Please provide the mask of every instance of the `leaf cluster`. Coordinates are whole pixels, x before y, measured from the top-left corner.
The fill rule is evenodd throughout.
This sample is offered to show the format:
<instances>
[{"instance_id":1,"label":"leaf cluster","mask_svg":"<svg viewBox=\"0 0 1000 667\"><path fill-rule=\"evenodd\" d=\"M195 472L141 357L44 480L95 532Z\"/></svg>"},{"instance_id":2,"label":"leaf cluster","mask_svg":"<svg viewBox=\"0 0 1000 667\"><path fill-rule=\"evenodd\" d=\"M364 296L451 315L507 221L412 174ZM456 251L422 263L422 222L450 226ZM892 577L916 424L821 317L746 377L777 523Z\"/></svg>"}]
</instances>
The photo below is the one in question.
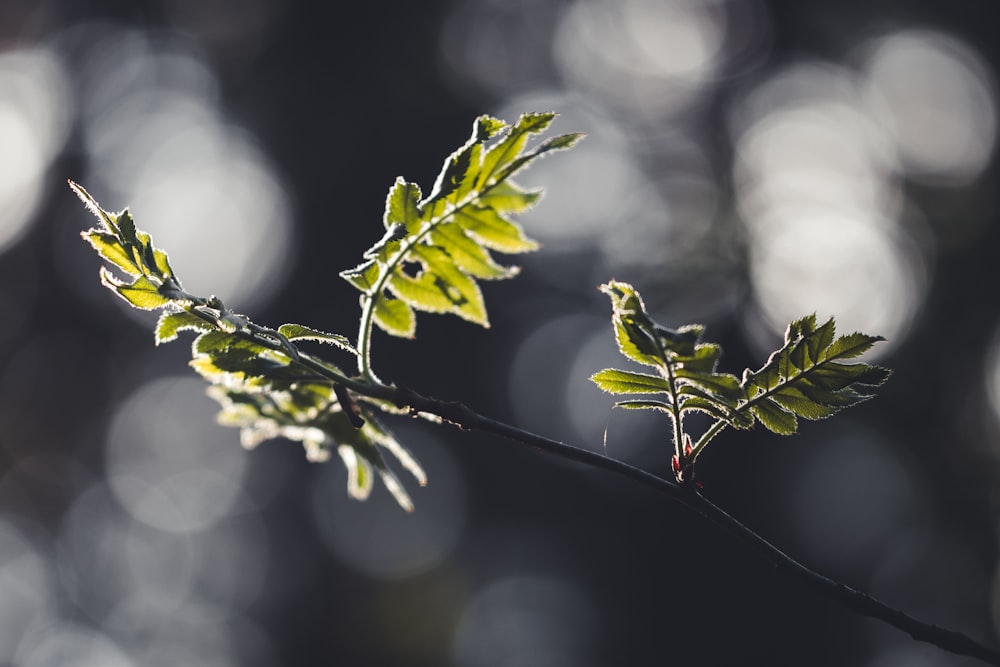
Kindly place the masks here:
<instances>
[{"instance_id":1,"label":"leaf cluster","mask_svg":"<svg viewBox=\"0 0 1000 667\"><path fill-rule=\"evenodd\" d=\"M492 253L520 254L538 248L513 218L538 202L541 192L522 189L511 178L541 156L573 146L583 135L565 134L533 143L553 123L555 113L528 113L511 125L485 114L475 120L470 138L447 158L429 194L414 183L398 178L387 195L383 218L384 236L366 251L361 264L339 274L361 292L361 318L355 346L343 336L292 323L270 330L229 309L216 297L203 298L185 292L171 268L166 253L156 248L148 234L137 229L128 209L115 214L102 209L81 186L70 184L101 224L82 235L121 276L102 266L101 282L135 308L163 311L156 325L156 344L174 341L182 331L194 331L191 366L211 384L210 394L222 405L221 422L239 427L243 444L249 447L278 436L303 443L310 460L325 460L335 448L349 471L349 494L365 499L378 476L405 509L413 507L402 485L384 461L387 453L423 485L426 476L415 460L376 419L376 413L397 410L386 398L394 388L381 382L371 370L371 339L375 326L394 336L413 337L417 312L448 313L487 327L488 317L479 281L510 278L519 268L499 263ZM611 298L614 337L622 354L644 370L603 369L591 377L602 390L626 397L615 406L666 413L672 426L673 465L678 481L684 481L701 451L723 428L751 429L757 422L783 436L797 431L799 419L822 419L870 397L870 390L888 379L888 370L854 360L882 338L858 333L837 337L832 318L821 325L813 314L789 324L783 344L758 371L745 371L742 378L716 370L722 351L719 345L703 341L704 326L691 324L673 330L652 320L638 291L627 283L611 281L600 288ZM356 358L360 377L349 377L336 365L304 352L301 343L328 344ZM685 418L694 412L709 416L712 425L695 440L685 430Z\"/></svg>"},{"instance_id":2,"label":"leaf cluster","mask_svg":"<svg viewBox=\"0 0 1000 667\"><path fill-rule=\"evenodd\" d=\"M376 420L376 413L399 411L383 398L389 388L371 373L370 353L373 324L396 336L413 337L417 311L449 313L488 327L487 312L478 281L504 279L517 274L517 267L500 265L491 253L521 253L536 249L539 244L528 238L513 217L535 205L542 193L522 189L510 178L542 155L572 146L582 135L564 134L530 146L530 139L544 132L556 117L555 113L528 113L511 125L490 116L477 117L470 139L448 157L429 195L424 196L418 186L399 177L389 191L383 218L385 236L364 253L364 262L340 275L362 292L361 322L356 346L343 336L289 323L272 330L228 309L218 297L203 298L186 292L170 267L166 253L154 247L148 233L137 230L129 210L106 212L79 184L69 184L99 220L101 226L82 232L85 239L123 278L102 266L101 282L135 308L163 311L156 325L156 344L174 341L183 330L195 332L190 365L211 385L209 394L221 404L220 422L240 428L244 446L279 437L301 442L310 460L325 460L335 448L348 470L348 492L357 499L367 498L378 476L403 508L412 510L412 502L382 455L389 454L422 485L427 478L414 457ZM328 344L356 357L362 378L350 378L336 365L303 352L301 342Z\"/></svg>"},{"instance_id":3,"label":"leaf cluster","mask_svg":"<svg viewBox=\"0 0 1000 667\"><path fill-rule=\"evenodd\" d=\"M243 446L252 447L264 440L281 437L302 443L310 460L324 461L335 448L348 470L348 493L359 500L368 497L377 475L403 508L412 510L412 503L402 485L386 463L383 453L391 455L423 485L427 478L415 459L374 417L372 404L358 402L337 379L347 379L336 365L312 357L300 349L300 342L324 343L356 356L355 349L345 337L296 324L286 324L272 331L227 308L218 297L203 298L185 292L172 270L164 252L154 247L148 234L136 229L128 209L115 214L105 210L81 187L71 181L70 186L101 222L101 226L81 233L100 255L128 278L117 278L107 267L101 267L101 282L135 308L162 311L154 329L157 345L176 340L183 331L195 331L190 364L211 385L209 394L223 406L218 419L223 424L240 427Z\"/></svg>"},{"instance_id":4,"label":"leaf cluster","mask_svg":"<svg viewBox=\"0 0 1000 667\"><path fill-rule=\"evenodd\" d=\"M478 280L500 280L517 275L517 267L498 264L491 252L514 254L535 250L539 244L527 237L513 216L524 212L539 200L541 192L524 190L510 178L542 155L574 145L582 135L566 134L550 138L531 148L529 139L545 131L556 117L554 113L524 113L513 126L487 115L476 118L470 139L446 159L430 193L424 196L420 187L399 177L388 192L383 219L385 236L364 253L363 263L339 274L362 293L363 327L372 321L391 336L413 337L416 325L415 311L450 313L480 325L488 326L487 312Z\"/></svg>"},{"instance_id":5,"label":"leaf cluster","mask_svg":"<svg viewBox=\"0 0 1000 667\"><path fill-rule=\"evenodd\" d=\"M679 481L683 481L703 448L726 426L748 430L758 422L777 434L790 435L797 431L799 418L814 420L827 417L871 397L870 390L888 380L889 370L873 365L848 361L861 355L884 338L857 333L836 337L833 318L818 326L815 314L801 318L788 325L782 345L758 371L745 370L742 378L715 371L722 351L717 344L701 342L704 326L694 324L671 330L650 318L639 292L627 283L612 281L599 288L611 298L613 331L620 351L628 359L656 370L656 374L618 369L603 369L590 378L603 390L612 394L643 396L616 402L616 408L655 410L669 415L673 429L673 468ZM694 411L709 415L715 421L696 442L684 429L683 418Z\"/></svg>"}]
</instances>

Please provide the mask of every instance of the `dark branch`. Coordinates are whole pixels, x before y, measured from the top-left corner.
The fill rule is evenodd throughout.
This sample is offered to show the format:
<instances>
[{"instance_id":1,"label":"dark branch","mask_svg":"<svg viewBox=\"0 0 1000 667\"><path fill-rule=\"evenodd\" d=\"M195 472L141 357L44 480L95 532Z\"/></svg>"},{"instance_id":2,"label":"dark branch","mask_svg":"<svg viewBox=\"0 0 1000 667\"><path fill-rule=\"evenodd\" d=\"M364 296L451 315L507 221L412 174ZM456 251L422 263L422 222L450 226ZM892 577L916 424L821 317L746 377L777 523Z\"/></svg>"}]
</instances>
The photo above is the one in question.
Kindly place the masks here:
<instances>
[{"instance_id":1,"label":"dark branch","mask_svg":"<svg viewBox=\"0 0 1000 667\"><path fill-rule=\"evenodd\" d=\"M880 620L907 633L915 640L929 643L954 654L973 657L1000 667L1000 653L962 633L920 621L862 592L815 572L786 554L751 529L704 497L692 483L682 486L617 460L532 433L481 415L458 402L448 402L426 397L403 387L383 387L384 391L371 392L400 406L434 414L464 430L478 430L502 436L563 458L579 462L614 473L662 493L679 502L750 544L772 562L779 569L797 578L819 593L836 601L857 613Z\"/></svg>"}]
</instances>

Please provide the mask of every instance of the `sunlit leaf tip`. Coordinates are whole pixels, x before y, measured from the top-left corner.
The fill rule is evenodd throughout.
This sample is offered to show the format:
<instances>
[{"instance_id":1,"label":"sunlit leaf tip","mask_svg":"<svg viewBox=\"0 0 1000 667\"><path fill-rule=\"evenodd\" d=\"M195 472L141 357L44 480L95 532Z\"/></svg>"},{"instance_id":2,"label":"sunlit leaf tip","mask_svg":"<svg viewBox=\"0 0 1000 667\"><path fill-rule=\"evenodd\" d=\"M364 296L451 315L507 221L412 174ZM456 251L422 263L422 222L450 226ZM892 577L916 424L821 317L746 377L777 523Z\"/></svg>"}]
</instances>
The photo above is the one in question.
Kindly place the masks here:
<instances>
[{"instance_id":1,"label":"sunlit leaf tip","mask_svg":"<svg viewBox=\"0 0 1000 667\"><path fill-rule=\"evenodd\" d=\"M798 419L819 420L872 397L871 391L889 378L888 369L854 360L884 338L855 332L837 338L833 318L819 324L814 314L789 323L782 347L771 355L766 364L758 371L745 371L742 381L732 374L715 372L722 347L702 341L703 325L686 325L673 330L656 323L650 316L638 291L627 283L611 281L599 288L611 298L614 335L621 353L630 360L656 369L656 374L607 368L594 374L590 380L610 394L642 396L615 402L615 408L654 410L668 415L673 426L674 468L678 481L682 483L700 452L725 425L740 429L751 428L757 421L777 434L789 435L798 431ZM691 412L704 413L716 421L694 445L684 429L684 417Z\"/></svg>"},{"instance_id":2,"label":"sunlit leaf tip","mask_svg":"<svg viewBox=\"0 0 1000 667\"><path fill-rule=\"evenodd\" d=\"M794 321L787 326L783 346L772 354L765 365L757 371L745 371L742 383L748 394L750 411L765 427L779 434L791 434L797 430L798 418L814 420L828 417L843 409L872 398L871 391L885 382L891 374L887 368L861 362L847 362L865 353L884 338L857 332L837 337L834 318L819 325L814 313Z\"/></svg>"},{"instance_id":3,"label":"sunlit leaf tip","mask_svg":"<svg viewBox=\"0 0 1000 667\"><path fill-rule=\"evenodd\" d=\"M659 394L660 398L619 401L615 406L627 409L649 409L666 413L678 429L687 413L701 412L741 428L747 427L753 421L739 413L738 406L746 396L735 375L714 372L722 350L718 345L700 342L705 327L693 323L674 330L656 323L650 316L639 292L627 282L612 281L598 288L610 297L612 305L612 320L615 337L622 355L631 360L656 369L657 375L626 370L604 369L590 378L603 390L615 394Z\"/></svg>"},{"instance_id":4,"label":"sunlit leaf tip","mask_svg":"<svg viewBox=\"0 0 1000 667\"><path fill-rule=\"evenodd\" d=\"M106 213L84 187L71 180L67 180L68 184L71 189L84 204L91 213L101 221L102 225L107 232L117 233L117 230Z\"/></svg>"},{"instance_id":5,"label":"sunlit leaf tip","mask_svg":"<svg viewBox=\"0 0 1000 667\"><path fill-rule=\"evenodd\" d=\"M479 281L505 279L516 275L519 268L498 263L493 252L515 254L535 250L539 244L527 237L513 217L535 205L541 193L523 190L510 178L543 154L572 147L580 135L562 135L532 146L531 139L545 131L556 116L552 112L524 114L512 125L490 116L476 118L470 138L446 159L428 195L416 184L399 177L388 191L383 218L384 236L364 253L365 261L340 275L362 293L363 306L369 316L363 319L396 336L413 337L416 325L416 312L449 313L485 327L490 325Z\"/></svg>"},{"instance_id":6,"label":"sunlit leaf tip","mask_svg":"<svg viewBox=\"0 0 1000 667\"><path fill-rule=\"evenodd\" d=\"M100 268L101 283L136 308L150 310L166 307L185 298L165 253L154 246L148 233L137 230L128 209L113 213L103 209L83 187L69 180L70 187L100 223L100 227L86 230L80 234L102 258L128 279L123 280L113 274L105 267Z\"/></svg>"}]
</instances>

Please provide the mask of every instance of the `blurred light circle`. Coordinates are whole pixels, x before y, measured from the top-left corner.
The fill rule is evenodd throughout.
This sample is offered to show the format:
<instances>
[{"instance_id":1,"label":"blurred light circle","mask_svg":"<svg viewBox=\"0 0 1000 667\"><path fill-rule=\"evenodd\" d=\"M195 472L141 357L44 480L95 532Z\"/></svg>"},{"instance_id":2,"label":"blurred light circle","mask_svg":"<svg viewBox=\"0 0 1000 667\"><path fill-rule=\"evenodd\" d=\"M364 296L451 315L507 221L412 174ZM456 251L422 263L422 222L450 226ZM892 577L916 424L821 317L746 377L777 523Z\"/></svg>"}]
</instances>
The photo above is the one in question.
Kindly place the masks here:
<instances>
[{"instance_id":1,"label":"blurred light circle","mask_svg":"<svg viewBox=\"0 0 1000 667\"><path fill-rule=\"evenodd\" d=\"M865 216L878 212L882 217L872 216L872 222L885 221L892 224L902 197L892 177L892 165L885 135L879 131L872 121L854 108L845 99L833 102L819 101L770 111L745 131L738 139L734 166L741 214L752 230L765 221L767 212L772 208L794 205L840 210L854 210Z\"/></svg>"},{"instance_id":2,"label":"blurred light circle","mask_svg":"<svg viewBox=\"0 0 1000 667\"><path fill-rule=\"evenodd\" d=\"M996 419L1000 424L1000 328L995 328L992 339L985 355L984 374L984 380L990 407ZM995 450L994 455L1000 458L1000 450Z\"/></svg>"},{"instance_id":3,"label":"blurred light circle","mask_svg":"<svg viewBox=\"0 0 1000 667\"><path fill-rule=\"evenodd\" d=\"M127 534L129 519L114 500L105 484L99 482L79 494L64 516L59 528L56 552L58 570L63 588L74 605L92 619L103 620L111 609L128 595L130 584L128 559L126 553Z\"/></svg>"},{"instance_id":4,"label":"blurred light circle","mask_svg":"<svg viewBox=\"0 0 1000 667\"><path fill-rule=\"evenodd\" d=\"M986 62L966 43L955 37L933 30L910 29L897 31L876 40L865 48L868 54L864 67L873 104L895 139L903 167L913 179L934 185L962 185L977 177L991 160L996 138L996 94L993 74Z\"/></svg>"},{"instance_id":5,"label":"blurred light circle","mask_svg":"<svg viewBox=\"0 0 1000 667\"><path fill-rule=\"evenodd\" d=\"M48 633L50 623L54 623L53 585L51 567L48 557L40 551L10 521L0 518L0 662L12 665L14 655L28 636Z\"/></svg>"},{"instance_id":6,"label":"blurred light circle","mask_svg":"<svg viewBox=\"0 0 1000 667\"><path fill-rule=\"evenodd\" d=\"M214 423L215 403L205 396L203 382L194 378L165 378L152 381L132 392L113 417L105 452L109 485L122 506L137 519L162 530L173 531L203 530L232 511L241 497L241 486L246 465L246 452L238 446L236 432Z\"/></svg>"},{"instance_id":7,"label":"blurred light circle","mask_svg":"<svg viewBox=\"0 0 1000 667\"><path fill-rule=\"evenodd\" d=\"M250 606L261 594L268 580L270 548L266 527L259 514L248 512L217 523L209 530L192 537L192 545L195 555L193 572L198 592L201 597L226 609L240 609Z\"/></svg>"},{"instance_id":8,"label":"blurred light circle","mask_svg":"<svg viewBox=\"0 0 1000 667\"><path fill-rule=\"evenodd\" d=\"M120 611L115 630L129 642L128 648L136 664L145 667L150 665L155 666L193 665L209 667L232 667L262 664L252 659L237 661L238 641L245 640L247 649L262 648L262 658L271 657L267 640L263 638L253 638L243 635L240 616L231 609L216 606L201 600L195 595L179 608L160 615L155 626L128 633L125 622L130 612L149 615L149 605L134 596Z\"/></svg>"},{"instance_id":9,"label":"blurred light circle","mask_svg":"<svg viewBox=\"0 0 1000 667\"><path fill-rule=\"evenodd\" d=\"M537 432L550 434L558 438L571 438L574 433L553 433L553 429L568 428L571 410L567 388L574 383L588 383L586 374L574 378L571 374L578 357L579 341L589 335L607 334L608 324L603 318L574 314L554 317L539 323L520 340L509 368L507 383L509 400L517 423L523 428ZM573 425L574 429L584 428L593 436L593 424L581 422ZM610 417L608 402L601 407L601 414ZM601 440L595 439L589 443L593 449L601 448Z\"/></svg>"},{"instance_id":10,"label":"blurred light circle","mask_svg":"<svg viewBox=\"0 0 1000 667\"><path fill-rule=\"evenodd\" d=\"M614 410L613 399L588 379L603 368L617 368L629 365L621 355L606 322L600 322L600 327L588 334L579 328L577 336L583 339L567 375L563 395L566 412L576 433L575 442L591 450L603 452L617 459L626 459L640 447L652 441L651 435L668 428L666 415L644 411Z\"/></svg>"},{"instance_id":11,"label":"blurred light circle","mask_svg":"<svg viewBox=\"0 0 1000 667\"><path fill-rule=\"evenodd\" d=\"M865 667L947 667L951 662L948 658L941 655L941 651L936 647L911 641L909 638L904 638L901 643L897 641L886 641L886 647L877 651L876 656L865 663Z\"/></svg>"},{"instance_id":12,"label":"blurred light circle","mask_svg":"<svg viewBox=\"0 0 1000 667\"><path fill-rule=\"evenodd\" d=\"M283 4L275 0L162 0L161 5L172 23L185 33L197 35L200 41L210 46L215 56L229 64L236 63L249 66L255 61L254 55L268 44L268 33L277 29L281 25L278 15Z\"/></svg>"},{"instance_id":13,"label":"blurred light circle","mask_svg":"<svg viewBox=\"0 0 1000 667\"><path fill-rule=\"evenodd\" d=\"M188 289L200 294L216 293L242 308L265 301L280 285L291 247L289 204L284 191L260 153L245 134L231 127L213 124L186 128L161 144L150 153L136 176L131 203L140 225L151 234L159 246L169 249L172 265Z\"/></svg>"},{"instance_id":14,"label":"blurred light circle","mask_svg":"<svg viewBox=\"0 0 1000 667\"><path fill-rule=\"evenodd\" d=\"M129 597L140 599L145 605L141 615L147 619L157 619L176 612L194 595L194 574L199 555L188 535L162 531L137 521L131 521L125 536L124 548L130 576Z\"/></svg>"},{"instance_id":15,"label":"blurred light circle","mask_svg":"<svg viewBox=\"0 0 1000 667\"><path fill-rule=\"evenodd\" d=\"M822 317L835 316L840 332L863 331L885 336L889 342L875 347L870 354L875 357L884 355L904 337L922 302L925 288L922 260L905 238L887 233L864 218L830 212L804 215L793 211L794 215L774 216L765 239L753 246L750 261L750 270L755 300L774 332L782 332L790 321L814 312Z\"/></svg>"},{"instance_id":16,"label":"blurred light circle","mask_svg":"<svg viewBox=\"0 0 1000 667\"><path fill-rule=\"evenodd\" d=\"M544 188L545 194L537 206L525 215L530 224L529 235L543 242L559 243L562 249L568 244L587 245L601 243L615 235L628 234L630 230L620 221L657 214L655 220L666 225L662 201L639 166L622 128L603 112L572 94L551 90L523 95L506 103L497 113L499 117L514 120L527 111L542 109L556 109L561 111L554 125L553 132L586 132L588 137L572 149L572 156L540 160L515 177L516 182L530 189Z\"/></svg>"},{"instance_id":17,"label":"blurred light circle","mask_svg":"<svg viewBox=\"0 0 1000 667\"><path fill-rule=\"evenodd\" d=\"M858 330L885 335L895 346L905 335L923 300L926 287L925 262L921 251L899 221L905 200L895 176L898 166L892 137L867 113L856 75L842 68L819 62L795 63L750 90L736 106L732 119L736 155L734 173L738 209L749 233L750 276L756 304L773 333L781 333L789 322L810 313L836 317L841 332ZM871 356L884 355L892 346L880 345Z\"/></svg>"},{"instance_id":18,"label":"blurred light circle","mask_svg":"<svg viewBox=\"0 0 1000 667\"><path fill-rule=\"evenodd\" d=\"M566 80L579 90L597 95L609 105L634 112L644 117L663 116L682 108L696 98L712 75L726 32L723 12L710 12L709 3L685 0L578 0L567 7L557 27L553 45L555 62Z\"/></svg>"},{"instance_id":19,"label":"blurred light circle","mask_svg":"<svg viewBox=\"0 0 1000 667\"><path fill-rule=\"evenodd\" d=\"M597 610L578 585L564 578L540 573L519 573L495 580L478 591L464 610L453 640L452 652L455 667L583 667L594 665L592 636L596 628Z\"/></svg>"},{"instance_id":20,"label":"blurred light circle","mask_svg":"<svg viewBox=\"0 0 1000 667\"><path fill-rule=\"evenodd\" d=\"M36 638L36 642L23 648L14 662L18 667L64 667L69 664L75 667L130 667L136 665L122 649L102 633L82 626L67 623L54 626L46 633Z\"/></svg>"},{"instance_id":21,"label":"blurred light circle","mask_svg":"<svg viewBox=\"0 0 1000 667\"><path fill-rule=\"evenodd\" d=\"M912 552L915 546L923 543L928 526L918 500L918 487L908 470L883 440L859 428L855 428L816 447L805 469L799 473L794 499L788 505L793 509L795 526L812 559L826 566L844 571L860 570L870 574L876 572L887 561L898 557L901 551L911 550L903 556L914 561L918 555Z\"/></svg>"},{"instance_id":22,"label":"blurred light circle","mask_svg":"<svg viewBox=\"0 0 1000 667\"><path fill-rule=\"evenodd\" d=\"M470 2L454 3L444 21L439 42L442 62L448 73L457 80L454 87L459 94L477 96L483 88L498 97L504 97L544 85L550 85L556 77L551 60L551 15L559 9L556 4L504 0L500 2Z\"/></svg>"},{"instance_id":23,"label":"blurred light circle","mask_svg":"<svg viewBox=\"0 0 1000 667\"><path fill-rule=\"evenodd\" d=\"M17 241L26 231L41 200L45 173L51 161L62 147L68 134L74 103L66 74L57 57L49 50L37 48L0 52L0 170L0 252Z\"/></svg>"},{"instance_id":24,"label":"blurred light circle","mask_svg":"<svg viewBox=\"0 0 1000 667\"><path fill-rule=\"evenodd\" d=\"M398 440L410 449L414 440L421 444L414 448L422 466L430 472L427 487L415 489L411 478L404 472L399 473L401 481L411 494L415 507L411 514L402 510L377 479L371 497L361 502L348 498L346 490L346 471L336 460L320 466L312 488L312 509L313 519L321 537L331 552L357 571L379 579L390 580L415 576L440 564L450 553L459 540L465 521L465 492L460 475L447 451L416 429L406 428L397 433Z\"/></svg>"},{"instance_id":25,"label":"blurred light circle","mask_svg":"<svg viewBox=\"0 0 1000 667\"><path fill-rule=\"evenodd\" d=\"M219 105L218 81L203 61L181 47L175 37L152 37L142 32L104 26L82 60L84 79L94 85L84 87L83 135L95 171L114 197L129 203L140 227L151 233L157 245L169 251L173 266L189 291L205 294L215 293L232 305L245 309L265 302L281 284L293 242L289 199L273 168L248 134L227 121Z\"/></svg>"}]
</instances>

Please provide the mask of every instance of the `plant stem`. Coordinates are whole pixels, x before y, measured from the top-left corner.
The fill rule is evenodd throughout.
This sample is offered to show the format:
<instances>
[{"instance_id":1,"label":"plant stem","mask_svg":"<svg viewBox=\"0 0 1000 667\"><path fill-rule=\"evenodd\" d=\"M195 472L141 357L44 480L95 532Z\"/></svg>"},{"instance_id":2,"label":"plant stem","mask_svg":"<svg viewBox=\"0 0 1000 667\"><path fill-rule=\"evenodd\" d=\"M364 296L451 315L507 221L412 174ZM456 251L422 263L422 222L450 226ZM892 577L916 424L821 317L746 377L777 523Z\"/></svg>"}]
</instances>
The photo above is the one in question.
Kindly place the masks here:
<instances>
[{"instance_id":1,"label":"plant stem","mask_svg":"<svg viewBox=\"0 0 1000 667\"><path fill-rule=\"evenodd\" d=\"M384 298L384 291L390 278L412 249L423 241L433 229L453 218L465 208L474 204L485 194L497 187L504 179L498 179L484 184L480 189L471 191L460 201L450 203L445 201L445 211L425 222L423 227L415 236L403 240L398 251L384 263L379 262L380 272L373 286L362 296L362 310L356 347L359 353L358 366L361 377L374 383L380 383L371 366L371 340L374 329L374 311L378 299ZM434 202L426 199L418 205L422 207Z\"/></svg>"},{"instance_id":2,"label":"plant stem","mask_svg":"<svg viewBox=\"0 0 1000 667\"><path fill-rule=\"evenodd\" d=\"M712 439L728 426L728 422L719 418L710 428L705 431L692 448L692 452L689 458L692 464L695 462L699 454Z\"/></svg>"},{"instance_id":3,"label":"plant stem","mask_svg":"<svg viewBox=\"0 0 1000 667\"><path fill-rule=\"evenodd\" d=\"M666 357L666 353L660 345L661 356L664 360L667 373L667 379L669 383L671 402L672 418L674 429L674 446L676 459L678 468L674 471L676 475L680 475L687 463L687 458L684 453L684 434L681 414L679 397L677 391L677 384L674 376L673 367L670 361Z\"/></svg>"},{"instance_id":4,"label":"plant stem","mask_svg":"<svg viewBox=\"0 0 1000 667\"><path fill-rule=\"evenodd\" d=\"M783 552L757 533L707 499L691 484L680 485L604 455L550 439L476 413L463 404L426 397L404 387L383 384L372 377L352 378L344 375L328 364L301 351L295 348L290 362L307 368L331 383L343 385L362 396L390 401L399 407L432 414L464 430L478 430L498 435L568 460L575 461L619 475L657 491L684 505L743 540L760 552L779 569L798 579L811 588L857 613L880 620L907 633L915 640L929 643L957 655L970 656L1000 667L1000 654L962 633L920 621L864 593L817 573ZM290 351L281 343L277 332L257 326L233 333L287 355ZM727 424L720 421L707 431L693 450L692 458ZM217 323L217 316L201 311L205 301L193 297L195 305L188 310L209 322Z\"/></svg>"},{"instance_id":5,"label":"plant stem","mask_svg":"<svg viewBox=\"0 0 1000 667\"><path fill-rule=\"evenodd\" d=\"M1000 667L1000 653L962 633L920 621L862 592L815 572L785 553L754 531L707 499L692 485L679 485L615 459L541 436L478 414L459 402L447 402L423 396L405 388L385 385L373 389L372 397L387 399L399 406L434 414L464 430L478 430L495 434L544 451L564 459L575 461L616 474L653 489L688 507L751 545L781 570L798 579L817 592L862 615L877 619L907 633L915 640L932 644L953 654L973 657Z\"/></svg>"},{"instance_id":6,"label":"plant stem","mask_svg":"<svg viewBox=\"0 0 1000 667\"><path fill-rule=\"evenodd\" d=\"M374 319L375 297L367 294L362 297L362 307L357 344L359 373L363 378L378 381L371 368L371 342Z\"/></svg>"}]
</instances>

